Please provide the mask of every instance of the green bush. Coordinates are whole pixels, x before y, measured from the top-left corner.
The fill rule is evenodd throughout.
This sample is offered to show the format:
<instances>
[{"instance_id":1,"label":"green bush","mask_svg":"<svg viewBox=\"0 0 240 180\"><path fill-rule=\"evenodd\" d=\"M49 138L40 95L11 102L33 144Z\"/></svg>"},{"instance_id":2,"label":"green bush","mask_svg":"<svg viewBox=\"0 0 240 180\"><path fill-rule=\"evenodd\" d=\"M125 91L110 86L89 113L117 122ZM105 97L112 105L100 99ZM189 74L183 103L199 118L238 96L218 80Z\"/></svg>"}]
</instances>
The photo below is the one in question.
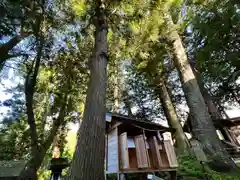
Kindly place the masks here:
<instances>
[{"instance_id":1,"label":"green bush","mask_svg":"<svg viewBox=\"0 0 240 180\"><path fill-rule=\"evenodd\" d=\"M209 170L209 168L205 166L205 167L196 159L192 157L188 156L183 156L179 158L179 164L178 175L184 179L188 178L186 177L191 177L199 179L201 179L205 177L208 177L208 179L213 180L240 180L240 174L239 177L235 177L225 174L221 173L211 170Z\"/></svg>"}]
</instances>

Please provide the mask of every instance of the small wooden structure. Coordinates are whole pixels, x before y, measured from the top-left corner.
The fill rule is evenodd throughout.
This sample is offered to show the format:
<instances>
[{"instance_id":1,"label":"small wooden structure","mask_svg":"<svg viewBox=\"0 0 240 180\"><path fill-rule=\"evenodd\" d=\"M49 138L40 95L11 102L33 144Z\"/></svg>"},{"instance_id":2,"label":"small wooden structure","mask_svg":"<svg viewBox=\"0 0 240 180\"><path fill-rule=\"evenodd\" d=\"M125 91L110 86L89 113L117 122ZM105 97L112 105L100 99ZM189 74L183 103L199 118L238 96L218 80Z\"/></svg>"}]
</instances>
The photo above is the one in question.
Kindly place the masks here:
<instances>
[{"instance_id":1,"label":"small wooden structure","mask_svg":"<svg viewBox=\"0 0 240 180\"><path fill-rule=\"evenodd\" d=\"M122 177L123 174L132 173L137 173L144 172L148 173L160 171L169 171L175 173L178 166L177 160L171 140L164 140L162 134L162 133L173 130L165 127L158 124L137 119L122 115L117 114L107 113L106 118L107 123L106 124L106 174L110 174L114 173L118 174L118 178Z\"/></svg>"},{"instance_id":2,"label":"small wooden structure","mask_svg":"<svg viewBox=\"0 0 240 180\"><path fill-rule=\"evenodd\" d=\"M231 155L234 159L239 159L240 157L240 117L235 118L223 119L222 119L214 121L215 126L216 128L219 132L221 137L222 137L221 140L224 144L226 148Z\"/></svg>"},{"instance_id":3,"label":"small wooden structure","mask_svg":"<svg viewBox=\"0 0 240 180\"><path fill-rule=\"evenodd\" d=\"M225 146L225 147L234 159L240 159L240 117L235 117L237 118L219 119L213 120L214 125L217 131L218 136ZM189 121L187 121L184 126L184 131L187 132L191 133L192 131L192 129Z\"/></svg>"},{"instance_id":4,"label":"small wooden structure","mask_svg":"<svg viewBox=\"0 0 240 180\"><path fill-rule=\"evenodd\" d=\"M11 161L0 161L0 180L17 180L23 171L26 166L26 162L22 160L18 160L18 161L13 160Z\"/></svg>"}]
</instances>

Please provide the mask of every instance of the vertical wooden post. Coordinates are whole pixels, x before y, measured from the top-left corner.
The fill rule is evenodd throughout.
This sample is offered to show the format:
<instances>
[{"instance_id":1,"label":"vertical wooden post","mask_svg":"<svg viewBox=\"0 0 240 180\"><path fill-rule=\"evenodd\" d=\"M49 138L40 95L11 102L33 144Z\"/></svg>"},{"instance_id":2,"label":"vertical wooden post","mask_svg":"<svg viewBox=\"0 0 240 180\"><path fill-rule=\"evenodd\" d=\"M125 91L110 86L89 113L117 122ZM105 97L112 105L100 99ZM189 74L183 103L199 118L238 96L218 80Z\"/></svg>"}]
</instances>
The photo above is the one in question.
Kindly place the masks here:
<instances>
[{"instance_id":1,"label":"vertical wooden post","mask_svg":"<svg viewBox=\"0 0 240 180\"><path fill-rule=\"evenodd\" d=\"M129 157L128 146L127 133L125 133L127 132L123 133L119 136L120 152L120 168L118 169L124 169L129 168Z\"/></svg>"},{"instance_id":2,"label":"vertical wooden post","mask_svg":"<svg viewBox=\"0 0 240 180\"><path fill-rule=\"evenodd\" d=\"M122 173L119 173L118 176L118 180L126 180L126 174Z\"/></svg>"},{"instance_id":3,"label":"vertical wooden post","mask_svg":"<svg viewBox=\"0 0 240 180\"><path fill-rule=\"evenodd\" d=\"M176 171L172 171L170 172L171 180L177 180L177 172Z\"/></svg>"},{"instance_id":4,"label":"vertical wooden post","mask_svg":"<svg viewBox=\"0 0 240 180\"><path fill-rule=\"evenodd\" d=\"M238 147L239 143L236 136L234 132L234 128L232 127L230 128L224 132L228 133L228 134L232 139L233 141L232 142L236 145L237 145ZM227 129L226 127L225 129Z\"/></svg>"},{"instance_id":5,"label":"vertical wooden post","mask_svg":"<svg viewBox=\"0 0 240 180\"><path fill-rule=\"evenodd\" d=\"M147 147L147 138L145 132L145 130L143 130L144 144L145 142L146 151L148 163L148 166L151 167L150 159Z\"/></svg>"},{"instance_id":6,"label":"vertical wooden post","mask_svg":"<svg viewBox=\"0 0 240 180\"><path fill-rule=\"evenodd\" d=\"M149 163L147 150L144 138L144 135L137 135L139 136L135 136L134 139L136 148L137 162L138 168L147 168L149 167Z\"/></svg>"},{"instance_id":7,"label":"vertical wooden post","mask_svg":"<svg viewBox=\"0 0 240 180\"><path fill-rule=\"evenodd\" d=\"M141 175L140 173L140 180L147 180L147 174L146 173L142 173Z\"/></svg>"}]
</instances>

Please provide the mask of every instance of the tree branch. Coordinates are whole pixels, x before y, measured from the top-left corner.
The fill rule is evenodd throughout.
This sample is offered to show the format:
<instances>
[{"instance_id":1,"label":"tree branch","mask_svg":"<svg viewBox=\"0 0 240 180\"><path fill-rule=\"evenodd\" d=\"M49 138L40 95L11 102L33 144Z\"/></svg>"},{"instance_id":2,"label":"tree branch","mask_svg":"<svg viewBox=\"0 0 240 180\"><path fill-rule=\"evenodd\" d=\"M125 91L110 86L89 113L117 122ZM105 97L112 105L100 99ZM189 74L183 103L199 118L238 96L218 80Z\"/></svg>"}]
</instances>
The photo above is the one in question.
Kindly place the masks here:
<instances>
[{"instance_id":1,"label":"tree branch","mask_svg":"<svg viewBox=\"0 0 240 180\"><path fill-rule=\"evenodd\" d=\"M3 60L7 60L3 58L8 56L8 52L22 40L26 37L27 37L31 34L25 33L21 33L15 36L7 42L3 44L0 44L0 48L1 58L0 57L1 62L1 64Z\"/></svg>"},{"instance_id":2,"label":"tree branch","mask_svg":"<svg viewBox=\"0 0 240 180\"><path fill-rule=\"evenodd\" d=\"M33 95L34 95L37 78L37 75L39 70L42 53L43 47L43 41L41 40L39 45L37 55L35 64L34 69L34 71L32 67L29 71L29 72L26 77L25 88L25 94L27 111L28 123L30 127L30 128L31 146L33 155L34 157L37 153L38 149L38 139L36 129L36 124L33 109ZM33 75L32 73L33 70Z\"/></svg>"}]
</instances>

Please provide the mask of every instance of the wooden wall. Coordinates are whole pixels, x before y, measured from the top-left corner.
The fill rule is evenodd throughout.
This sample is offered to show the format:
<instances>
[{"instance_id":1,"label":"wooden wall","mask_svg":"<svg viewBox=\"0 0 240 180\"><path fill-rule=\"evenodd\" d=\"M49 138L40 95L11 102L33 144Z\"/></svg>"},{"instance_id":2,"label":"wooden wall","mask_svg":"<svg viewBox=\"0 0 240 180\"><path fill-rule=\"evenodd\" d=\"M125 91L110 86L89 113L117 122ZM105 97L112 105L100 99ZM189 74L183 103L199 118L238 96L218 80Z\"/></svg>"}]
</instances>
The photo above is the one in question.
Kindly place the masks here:
<instances>
[{"instance_id":1,"label":"wooden wall","mask_svg":"<svg viewBox=\"0 0 240 180\"><path fill-rule=\"evenodd\" d=\"M106 174L135 171L133 172L147 171L169 169L173 168L174 169L178 167L177 160L171 141L168 140L160 141L154 136L150 136L149 138L146 138L145 134L138 135L134 136L128 136L127 131L120 134L118 132L118 127L115 128L107 133L106 152Z\"/></svg>"},{"instance_id":2,"label":"wooden wall","mask_svg":"<svg viewBox=\"0 0 240 180\"><path fill-rule=\"evenodd\" d=\"M108 139L106 143L107 143L107 170L106 172L107 174L112 173L117 173L118 171L118 141L117 128L114 129L108 133Z\"/></svg>"}]
</instances>

